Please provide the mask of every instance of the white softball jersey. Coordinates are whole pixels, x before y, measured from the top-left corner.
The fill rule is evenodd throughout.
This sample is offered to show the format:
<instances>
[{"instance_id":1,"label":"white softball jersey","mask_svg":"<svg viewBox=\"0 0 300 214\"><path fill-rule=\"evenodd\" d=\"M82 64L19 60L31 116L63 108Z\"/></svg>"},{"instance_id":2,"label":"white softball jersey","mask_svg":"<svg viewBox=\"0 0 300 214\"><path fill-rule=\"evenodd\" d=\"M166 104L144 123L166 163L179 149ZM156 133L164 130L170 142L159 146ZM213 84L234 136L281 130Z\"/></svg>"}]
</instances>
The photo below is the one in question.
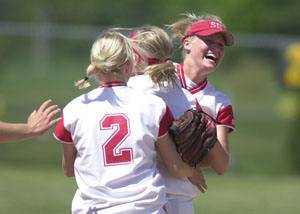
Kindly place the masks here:
<instances>
[{"instance_id":1,"label":"white softball jersey","mask_svg":"<svg viewBox=\"0 0 300 214\"><path fill-rule=\"evenodd\" d=\"M163 206L166 202L166 189L161 175L156 167L158 154L155 145L155 141L166 134L170 125L173 120L173 116L167 105L159 98L134 89L123 83L116 83L101 84L98 88L76 98L66 105L62 114L63 119L57 126L54 133L55 138L64 143L73 144L77 150L77 154L74 165L76 182L78 187L72 202L72 212L77 214L86 213L109 213L113 214L120 213L146 213L165 213Z\"/></svg>"},{"instance_id":2,"label":"white softball jersey","mask_svg":"<svg viewBox=\"0 0 300 214\"><path fill-rule=\"evenodd\" d=\"M149 75L136 75L138 76L131 77L128 82L128 86L132 87L141 91L152 94L162 99L168 106L171 110L173 114L174 118L176 118L179 116L188 109L195 108L197 104L196 105L196 100L191 94L189 91L181 87L181 84L178 78L176 81L176 85L172 86L168 86L168 82L164 82L164 86L160 88L159 88L158 84L153 83Z\"/></svg>"},{"instance_id":3,"label":"white softball jersey","mask_svg":"<svg viewBox=\"0 0 300 214\"><path fill-rule=\"evenodd\" d=\"M155 95L163 99L170 108L175 118L179 116L187 110L196 107L196 100L191 93L181 87L181 84L178 78L177 86L172 87L165 83L165 87L159 88L157 84L154 84L149 75L140 75L129 78L128 85L142 91L145 91L146 93ZM167 195L168 199L174 199L180 197L196 198L197 194L196 187L186 178L178 178L172 175L164 165L159 158L159 161L157 167L161 173L165 182L166 186Z\"/></svg>"},{"instance_id":4,"label":"white softball jersey","mask_svg":"<svg viewBox=\"0 0 300 214\"><path fill-rule=\"evenodd\" d=\"M222 123L216 126L224 126L229 128L229 133L233 132L235 129L234 116L232 106L230 101L228 97L223 93L216 89L209 83L206 78L202 83L198 84L191 81L184 73L182 62L181 64L175 64L179 77L182 87L188 90L197 100L197 102L203 110L214 118Z\"/></svg>"}]
</instances>

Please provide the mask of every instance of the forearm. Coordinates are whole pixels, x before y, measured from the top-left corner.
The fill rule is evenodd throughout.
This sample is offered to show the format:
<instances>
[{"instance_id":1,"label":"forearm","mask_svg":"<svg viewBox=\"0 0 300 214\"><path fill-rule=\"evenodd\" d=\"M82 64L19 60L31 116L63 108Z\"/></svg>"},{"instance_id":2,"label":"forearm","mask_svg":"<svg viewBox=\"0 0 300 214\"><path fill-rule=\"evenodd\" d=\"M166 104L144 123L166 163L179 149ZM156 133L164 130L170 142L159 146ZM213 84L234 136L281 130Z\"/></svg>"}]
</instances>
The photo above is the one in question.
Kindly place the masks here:
<instances>
[{"instance_id":1,"label":"forearm","mask_svg":"<svg viewBox=\"0 0 300 214\"><path fill-rule=\"evenodd\" d=\"M62 165L63 170L66 176L71 177L72 177L75 175L74 168L74 163L76 158L77 152L77 151L74 145L72 144L65 144L64 142L63 146L63 150Z\"/></svg>"},{"instance_id":2,"label":"forearm","mask_svg":"<svg viewBox=\"0 0 300 214\"><path fill-rule=\"evenodd\" d=\"M172 140L169 135L166 135L158 140L156 144L159 153L165 166L173 176L180 177L191 177L193 174L193 169L185 163L182 160L176 149L174 142Z\"/></svg>"},{"instance_id":3,"label":"forearm","mask_svg":"<svg viewBox=\"0 0 300 214\"><path fill-rule=\"evenodd\" d=\"M208 167L213 169L218 175L222 175L226 173L229 167L229 146L228 131L228 127L224 127L220 126L222 127L217 127L217 134L218 140L215 145L208 154L206 158L202 164L199 166L202 168L206 168Z\"/></svg>"},{"instance_id":4,"label":"forearm","mask_svg":"<svg viewBox=\"0 0 300 214\"><path fill-rule=\"evenodd\" d=\"M211 168L219 175L225 174L227 171L229 167L229 154L222 146L219 142L216 142L215 146L213 148L208 154L204 161L200 165L201 168Z\"/></svg>"},{"instance_id":5,"label":"forearm","mask_svg":"<svg viewBox=\"0 0 300 214\"><path fill-rule=\"evenodd\" d=\"M0 143L12 141L16 141L23 140L33 137L32 129L26 124L16 124L0 122Z\"/></svg>"},{"instance_id":6,"label":"forearm","mask_svg":"<svg viewBox=\"0 0 300 214\"><path fill-rule=\"evenodd\" d=\"M67 177L71 177L75 176L74 167L74 163L69 164L65 161L64 157L62 161L62 166L64 173Z\"/></svg>"},{"instance_id":7,"label":"forearm","mask_svg":"<svg viewBox=\"0 0 300 214\"><path fill-rule=\"evenodd\" d=\"M187 178L203 193L206 191L204 190L208 188L207 187L204 176L199 168L194 168L190 166L183 162L180 156L178 154L178 159L175 163L173 169L168 168L168 169L172 174L174 176L180 178Z\"/></svg>"},{"instance_id":8,"label":"forearm","mask_svg":"<svg viewBox=\"0 0 300 214\"><path fill-rule=\"evenodd\" d=\"M61 120L61 118L53 119L60 111L57 105L53 105L49 107L47 107L51 102L51 100L47 100L39 107L38 111L34 110L27 119L27 123L8 123L0 122L0 143L6 142L23 140L34 137L38 137L47 131Z\"/></svg>"},{"instance_id":9,"label":"forearm","mask_svg":"<svg viewBox=\"0 0 300 214\"><path fill-rule=\"evenodd\" d=\"M179 155L178 158L179 158L177 163L173 165L172 165L171 169L169 166L168 170L173 174L173 176L180 178L185 178L192 177L194 173L194 169L182 161L182 160Z\"/></svg>"}]
</instances>

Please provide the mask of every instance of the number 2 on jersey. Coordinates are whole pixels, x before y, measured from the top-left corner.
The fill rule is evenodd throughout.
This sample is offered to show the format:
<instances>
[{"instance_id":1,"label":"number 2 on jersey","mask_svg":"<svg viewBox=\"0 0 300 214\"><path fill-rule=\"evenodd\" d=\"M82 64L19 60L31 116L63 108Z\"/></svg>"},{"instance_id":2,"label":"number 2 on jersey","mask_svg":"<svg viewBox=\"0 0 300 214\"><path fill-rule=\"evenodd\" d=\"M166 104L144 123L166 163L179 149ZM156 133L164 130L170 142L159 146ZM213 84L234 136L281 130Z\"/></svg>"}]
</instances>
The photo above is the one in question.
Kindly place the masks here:
<instances>
[{"instance_id":1,"label":"number 2 on jersey","mask_svg":"<svg viewBox=\"0 0 300 214\"><path fill-rule=\"evenodd\" d=\"M105 142L102 146L103 155L104 161L104 166L112 166L117 165L128 164L133 162L133 153L132 148L121 148L122 144L130 134L130 128L129 119L125 114L120 113L118 114L108 114L104 116L100 122L100 130L104 131L107 130L115 130Z\"/></svg>"}]
</instances>

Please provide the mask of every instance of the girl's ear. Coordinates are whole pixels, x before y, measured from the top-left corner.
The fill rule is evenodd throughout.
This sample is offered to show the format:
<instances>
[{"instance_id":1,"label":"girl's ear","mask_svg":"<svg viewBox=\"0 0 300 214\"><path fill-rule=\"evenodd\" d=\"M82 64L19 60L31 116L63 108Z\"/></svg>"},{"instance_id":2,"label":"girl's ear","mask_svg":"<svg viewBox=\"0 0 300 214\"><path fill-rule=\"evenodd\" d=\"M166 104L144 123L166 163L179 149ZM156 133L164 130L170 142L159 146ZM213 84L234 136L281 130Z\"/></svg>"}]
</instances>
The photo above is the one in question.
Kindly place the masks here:
<instances>
[{"instance_id":1,"label":"girl's ear","mask_svg":"<svg viewBox=\"0 0 300 214\"><path fill-rule=\"evenodd\" d=\"M131 76L135 76L137 74L134 74L135 70L134 69L134 65L130 65L132 66L128 66L125 70L124 75L125 81L128 81Z\"/></svg>"},{"instance_id":2,"label":"girl's ear","mask_svg":"<svg viewBox=\"0 0 300 214\"><path fill-rule=\"evenodd\" d=\"M183 47L186 52L189 52L191 49L191 42L189 38L187 38L183 40Z\"/></svg>"},{"instance_id":3,"label":"girl's ear","mask_svg":"<svg viewBox=\"0 0 300 214\"><path fill-rule=\"evenodd\" d=\"M131 76L136 76L138 73L138 62L136 61L134 61L133 65L131 71L132 69L131 74Z\"/></svg>"}]
</instances>

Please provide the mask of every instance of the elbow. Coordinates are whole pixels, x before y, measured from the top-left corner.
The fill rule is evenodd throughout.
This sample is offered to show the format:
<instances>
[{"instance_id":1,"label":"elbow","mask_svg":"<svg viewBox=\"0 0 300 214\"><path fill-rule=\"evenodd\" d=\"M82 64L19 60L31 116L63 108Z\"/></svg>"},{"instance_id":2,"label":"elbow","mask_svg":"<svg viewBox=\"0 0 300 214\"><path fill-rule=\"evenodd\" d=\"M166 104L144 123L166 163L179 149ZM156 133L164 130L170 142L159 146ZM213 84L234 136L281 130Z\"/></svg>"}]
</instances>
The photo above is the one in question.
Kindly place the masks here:
<instances>
[{"instance_id":1,"label":"elbow","mask_svg":"<svg viewBox=\"0 0 300 214\"><path fill-rule=\"evenodd\" d=\"M215 168L214 170L217 175L221 175L220 176L225 174L225 172L226 174L229 168L229 164L227 163L225 164L220 167Z\"/></svg>"},{"instance_id":2,"label":"elbow","mask_svg":"<svg viewBox=\"0 0 300 214\"><path fill-rule=\"evenodd\" d=\"M220 176L225 174L228 170L226 169L219 169L221 170L217 170L216 173L217 175L221 175Z\"/></svg>"},{"instance_id":3,"label":"elbow","mask_svg":"<svg viewBox=\"0 0 300 214\"><path fill-rule=\"evenodd\" d=\"M228 172L229 166L229 156L227 153L226 155L220 158L220 156L218 157L212 158L210 163L210 167L214 170L217 175L223 175Z\"/></svg>"},{"instance_id":4,"label":"elbow","mask_svg":"<svg viewBox=\"0 0 300 214\"><path fill-rule=\"evenodd\" d=\"M229 166L229 158L228 156L224 159L219 159L216 161L212 161L211 163L211 167L216 174L219 175L223 175L228 172Z\"/></svg>"}]
</instances>

